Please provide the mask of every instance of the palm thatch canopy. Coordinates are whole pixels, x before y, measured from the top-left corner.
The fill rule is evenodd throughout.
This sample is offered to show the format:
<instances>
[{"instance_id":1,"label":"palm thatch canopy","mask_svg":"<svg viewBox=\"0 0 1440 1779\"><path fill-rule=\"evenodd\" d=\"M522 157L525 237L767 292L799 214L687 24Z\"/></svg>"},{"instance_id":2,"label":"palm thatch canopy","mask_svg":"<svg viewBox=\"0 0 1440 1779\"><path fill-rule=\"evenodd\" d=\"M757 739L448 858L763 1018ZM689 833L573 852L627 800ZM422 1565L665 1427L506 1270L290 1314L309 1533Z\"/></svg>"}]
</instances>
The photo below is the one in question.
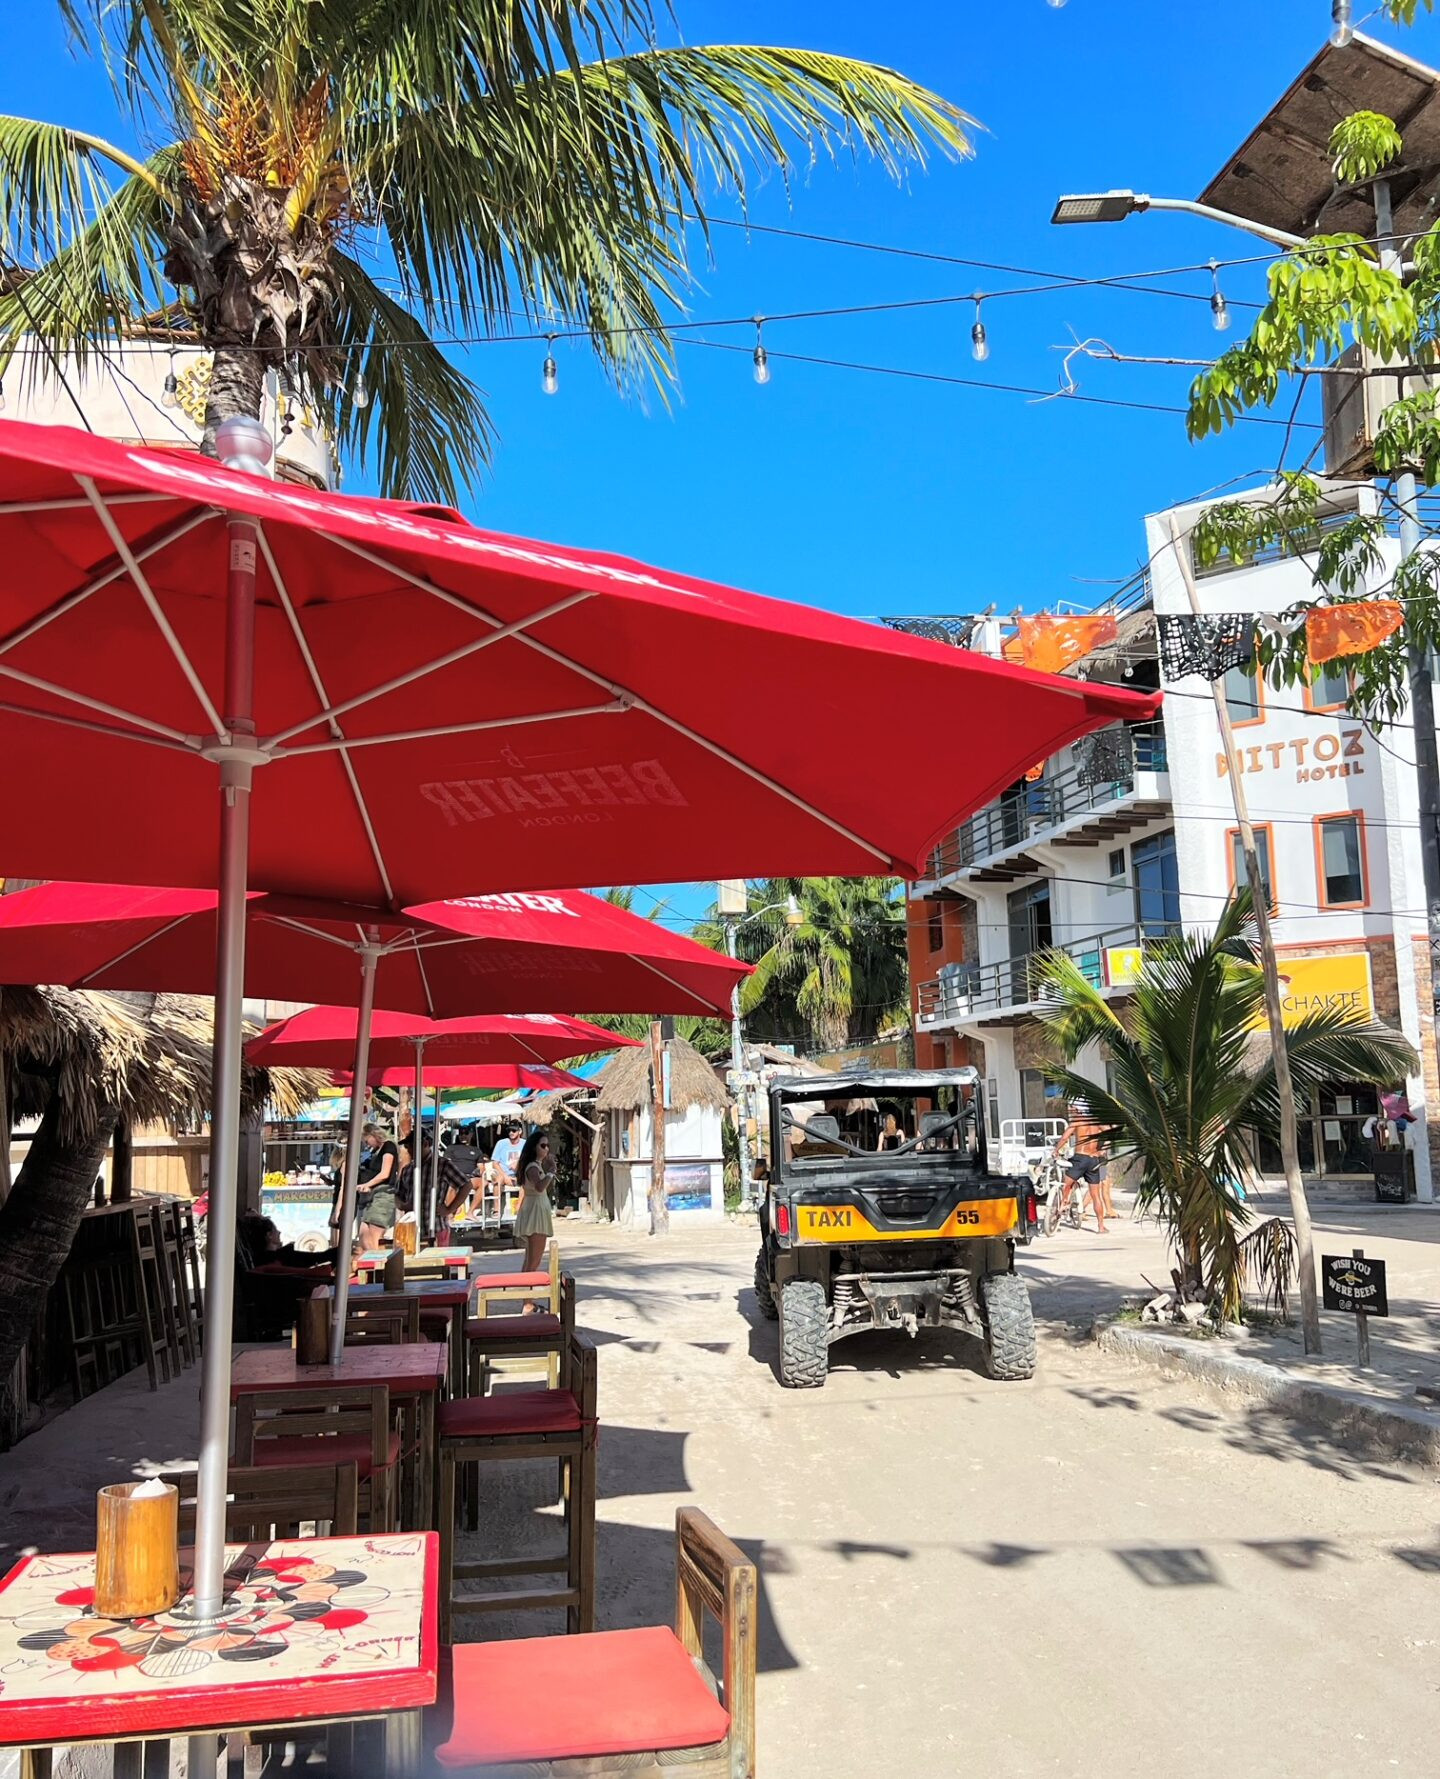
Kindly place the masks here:
<instances>
[{"instance_id":1,"label":"palm thatch canopy","mask_svg":"<svg viewBox=\"0 0 1440 1779\"><path fill-rule=\"evenodd\" d=\"M157 1124L172 1129L199 1129L209 1109L213 1004L206 998L171 995L119 995L59 988L9 987L0 988L0 1062L11 1085L13 1117L39 1116L54 1095L61 1101L68 1133L83 1141L94 1133L101 1117L119 1115L135 1126ZM245 1107L251 1110L270 1100L280 1117L292 1116L329 1081L324 1071L247 1068L243 1088Z\"/></svg>"},{"instance_id":2,"label":"palm thatch canopy","mask_svg":"<svg viewBox=\"0 0 1440 1779\"><path fill-rule=\"evenodd\" d=\"M728 1107L731 1099L702 1053L687 1041L677 1037L668 1041L671 1060L671 1101L674 1108L684 1110L699 1106L722 1110ZM602 1112L634 1110L651 1105L650 1056L648 1045L619 1051L600 1076L597 1109Z\"/></svg>"}]
</instances>

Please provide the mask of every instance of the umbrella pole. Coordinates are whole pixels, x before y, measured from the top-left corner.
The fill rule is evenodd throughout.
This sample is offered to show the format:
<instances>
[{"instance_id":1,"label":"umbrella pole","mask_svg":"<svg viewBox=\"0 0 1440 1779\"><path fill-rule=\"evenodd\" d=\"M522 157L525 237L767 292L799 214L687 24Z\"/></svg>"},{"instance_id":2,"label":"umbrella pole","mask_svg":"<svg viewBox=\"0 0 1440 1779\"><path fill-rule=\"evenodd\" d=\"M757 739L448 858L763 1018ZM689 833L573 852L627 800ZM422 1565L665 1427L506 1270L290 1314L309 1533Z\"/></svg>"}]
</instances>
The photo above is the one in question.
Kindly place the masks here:
<instances>
[{"instance_id":1,"label":"umbrella pole","mask_svg":"<svg viewBox=\"0 0 1440 1779\"><path fill-rule=\"evenodd\" d=\"M342 1201L330 1357L332 1366L339 1366L343 1360L350 1271L350 1248L353 1240L356 1211L358 1175L366 1088L368 1080L371 1027L379 949L377 936L372 932L371 941L361 948L362 968Z\"/></svg>"},{"instance_id":2,"label":"umbrella pole","mask_svg":"<svg viewBox=\"0 0 1440 1779\"><path fill-rule=\"evenodd\" d=\"M253 748L257 529L252 521L233 516L228 518L229 552L224 718L228 734L208 755L219 763L221 788L216 980L212 1073L208 1240L192 1609L200 1620L217 1616L223 1608L233 1314L238 1211L246 904L252 773L258 756ZM198 1748L214 1748L207 1738Z\"/></svg>"},{"instance_id":3,"label":"umbrella pole","mask_svg":"<svg viewBox=\"0 0 1440 1779\"><path fill-rule=\"evenodd\" d=\"M440 1145L440 1114L441 1090L438 1084L434 1090L434 1115L431 1148L429 1199L429 1211L431 1226L437 1238L440 1226L438 1189Z\"/></svg>"},{"instance_id":4,"label":"umbrella pole","mask_svg":"<svg viewBox=\"0 0 1440 1779\"><path fill-rule=\"evenodd\" d=\"M423 1057L424 1041L417 1041L415 1047L415 1073L412 1139L412 1208L417 1221L416 1238L417 1249L425 1246L424 1233L422 1142L424 1093Z\"/></svg>"}]
</instances>

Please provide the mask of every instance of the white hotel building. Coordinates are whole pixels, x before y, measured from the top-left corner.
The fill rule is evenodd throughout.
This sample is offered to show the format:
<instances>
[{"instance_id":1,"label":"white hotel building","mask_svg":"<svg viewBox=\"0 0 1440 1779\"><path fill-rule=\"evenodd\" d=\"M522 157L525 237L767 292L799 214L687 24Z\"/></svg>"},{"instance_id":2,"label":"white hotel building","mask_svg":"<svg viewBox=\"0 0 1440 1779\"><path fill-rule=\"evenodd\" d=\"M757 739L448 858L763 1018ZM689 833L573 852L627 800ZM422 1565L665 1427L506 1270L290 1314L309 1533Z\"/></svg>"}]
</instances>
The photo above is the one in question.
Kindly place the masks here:
<instances>
[{"instance_id":1,"label":"white hotel building","mask_svg":"<svg viewBox=\"0 0 1440 1779\"><path fill-rule=\"evenodd\" d=\"M1238 861L1234 814L1209 683L1200 677L1165 682L1158 658L1155 617L1190 610L1165 513L1147 520L1149 570L1115 598L1119 639L1067 671L1166 691L1163 714L1154 723L1116 725L1046 760L1042 777L1015 785L937 847L928 877L911 886L909 938L917 1055L921 1067L973 1061L985 1075L992 1139L1005 1121L1064 1115L1041 1071L1054 1056L1036 1014L1034 957L1053 945L1069 950L1104 993L1122 1000L1145 943L1169 929L1212 925L1235 880ZM1376 738L1336 707L1346 688L1342 673L1278 693L1237 669L1226 681L1251 810L1272 885L1275 935L1291 1008L1337 998L1403 1033L1423 1062L1406 1086L1420 1124L1413 1134L1418 1197L1429 1202L1440 1163L1440 1116L1411 734L1403 725ZM1375 1088L1337 1080L1318 1092L1301 1121L1301 1157L1306 1176L1360 1196L1371 1187L1362 1123L1376 1107ZM1273 614L1315 594L1305 562L1272 556L1199 575L1204 610ZM1007 625L977 618L965 645L999 654ZM1335 492L1337 517L1374 500L1368 488ZM1175 509L1184 542L1202 507ZM1081 1058L1081 1070L1103 1080L1103 1058ZM1265 1173L1279 1172L1279 1154L1260 1155ZM1393 538L1386 544L1388 578L1398 549Z\"/></svg>"}]
</instances>

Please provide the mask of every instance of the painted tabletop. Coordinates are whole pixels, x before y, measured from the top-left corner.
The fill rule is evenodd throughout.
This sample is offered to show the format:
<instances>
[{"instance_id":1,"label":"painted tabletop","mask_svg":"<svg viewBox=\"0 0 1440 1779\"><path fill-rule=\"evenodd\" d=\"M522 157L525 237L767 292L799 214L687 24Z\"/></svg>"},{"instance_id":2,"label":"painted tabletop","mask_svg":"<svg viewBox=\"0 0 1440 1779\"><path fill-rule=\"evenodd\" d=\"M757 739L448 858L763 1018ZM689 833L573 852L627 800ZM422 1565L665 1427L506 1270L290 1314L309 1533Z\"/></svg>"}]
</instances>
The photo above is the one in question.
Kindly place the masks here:
<instances>
[{"instance_id":1,"label":"painted tabletop","mask_svg":"<svg viewBox=\"0 0 1440 1779\"><path fill-rule=\"evenodd\" d=\"M388 1384L393 1397L439 1392L447 1369L448 1349L444 1343L423 1342L346 1347L342 1365L297 1365L294 1348L283 1346L252 1348L234 1355L231 1378L231 1398L257 1391L323 1388L330 1385Z\"/></svg>"},{"instance_id":2,"label":"painted tabletop","mask_svg":"<svg viewBox=\"0 0 1440 1779\"><path fill-rule=\"evenodd\" d=\"M197 1628L178 1611L125 1621L101 1618L94 1611L94 1554L34 1555L20 1561L0 1583L0 1746L38 1746L101 1741L198 1729L223 1729L416 1709L435 1701L437 1686L438 1537L426 1533L283 1541L228 1546L227 1608L222 1622Z\"/></svg>"},{"instance_id":3,"label":"painted tabletop","mask_svg":"<svg viewBox=\"0 0 1440 1779\"><path fill-rule=\"evenodd\" d=\"M418 1297L435 1307L458 1308L468 1303L472 1287L468 1279L427 1279L407 1282L402 1292L388 1292L382 1284L369 1284L351 1285L348 1295L350 1303L383 1301L401 1296Z\"/></svg>"}]
</instances>

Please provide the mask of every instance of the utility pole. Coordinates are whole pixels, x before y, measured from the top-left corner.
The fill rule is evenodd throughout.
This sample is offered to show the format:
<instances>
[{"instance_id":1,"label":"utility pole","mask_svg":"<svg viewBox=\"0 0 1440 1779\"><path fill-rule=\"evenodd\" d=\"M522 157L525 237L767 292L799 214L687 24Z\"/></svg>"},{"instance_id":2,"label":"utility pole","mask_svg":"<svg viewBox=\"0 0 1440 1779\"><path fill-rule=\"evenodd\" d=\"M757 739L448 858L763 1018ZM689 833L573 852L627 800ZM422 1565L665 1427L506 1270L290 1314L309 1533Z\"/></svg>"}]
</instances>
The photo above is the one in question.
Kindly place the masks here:
<instances>
[{"instance_id":1,"label":"utility pole","mask_svg":"<svg viewBox=\"0 0 1440 1779\"><path fill-rule=\"evenodd\" d=\"M1427 1019L1433 1024L1440 999L1440 879L1440 747L1437 738L1431 665L1426 650L1412 641L1408 650L1409 680L1420 825L1422 880L1425 900L1430 984L1430 1007L1421 1009L1422 1031ZM1396 478L1396 497L1399 510L1400 559L1402 564L1419 554L1422 533L1419 519L1416 475L1408 469ZM1389 180L1376 179L1373 190L1377 237L1382 267L1400 274L1404 257L1395 236L1392 197ZM1427 1091L1425 1128L1427 1137L1440 1117L1440 1106L1430 1104ZM1396 927L1395 945L1410 942ZM1404 378L1398 380L1397 396L1404 396Z\"/></svg>"},{"instance_id":2,"label":"utility pole","mask_svg":"<svg viewBox=\"0 0 1440 1779\"><path fill-rule=\"evenodd\" d=\"M739 981L732 988L731 1009L731 1085L736 1104L737 1160L741 1205L748 1208L752 1200L752 1181L748 1125L749 1095L745 1072ZM725 923L726 946L728 954L733 961L738 957L738 922L728 918Z\"/></svg>"},{"instance_id":3,"label":"utility pole","mask_svg":"<svg viewBox=\"0 0 1440 1779\"><path fill-rule=\"evenodd\" d=\"M1310 1212L1299 1162L1297 1115L1283 1019L1278 969L1270 921L1269 890L1264 881L1222 680L1213 680L1211 686L1258 933L1264 988L1264 1000L1280 1105L1281 1154L1297 1243L1304 1349L1307 1354L1321 1353L1321 1337ZM1175 556L1183 579L1192 613L1200 617L1202 610L1188 544L1172 511L1167 518Z\"/></svg>"},{"instance_id":4,"label":"utility pole","mask_svg":"<svg viewBox=\"0 0 1440 1779\"><path fill-rule=\"evenodd\" d=\"M650 1035L652 1150L649 1193L650 1232L652 1236L668 1234L668 1205L665 1186L666 1112L664 1026L660 1020L651 1022Z\"/></svg>"}]
</instances>

